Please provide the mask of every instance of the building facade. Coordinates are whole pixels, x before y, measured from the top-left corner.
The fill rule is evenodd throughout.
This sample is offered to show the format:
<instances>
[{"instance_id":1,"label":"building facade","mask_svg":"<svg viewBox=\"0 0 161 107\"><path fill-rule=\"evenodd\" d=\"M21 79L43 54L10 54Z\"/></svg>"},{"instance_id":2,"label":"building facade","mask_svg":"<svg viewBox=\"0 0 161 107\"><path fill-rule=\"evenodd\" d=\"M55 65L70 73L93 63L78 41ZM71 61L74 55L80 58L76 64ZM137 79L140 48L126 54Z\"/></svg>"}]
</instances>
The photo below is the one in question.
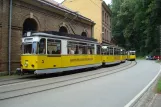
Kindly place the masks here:
<instances>
[{"instance_id":1,"label":"building facade","mask_svg":"<svg viewBox=\"0 0 161 107\"><path fill-rule=\"evenodd\" d=\"M64 2L62 4L67 7L78 12L86 17L87 17L93 20L96 24L94 27L94 35L95 39L97 39L100 43L104 42L106 43L110 43L111 39L111 15L112 13L110 9L107 5L103 0L64 0Z\"/></svg>"},{"instance_id":2,"label":"building facade","mask_svg":"<svg viewBox=\"0 0 161 107\"><path fill-rule=\"evenodd\" d=\"M9 61L11 61L11 71L13 71L18 67L20 67L21 43L21 41L22 35L28 31L55 31L67 33L72 34L76 34L89 37L92 37L93 33L93 27L95 23L91 20L63 6L52 0L12 0L12 4L11 12L10 9L10 2L11 0L0 0L0 52L0 72L7 71L8 71L9 67ZM10 23L9 25L10 11L11 13L12 11L11 24L11 41L9 44L9 29ZM9 54L9 48L11 45L11 51ZM9 60L9 55L11 56L11 60Z\"/></svg>"}]
</instances>

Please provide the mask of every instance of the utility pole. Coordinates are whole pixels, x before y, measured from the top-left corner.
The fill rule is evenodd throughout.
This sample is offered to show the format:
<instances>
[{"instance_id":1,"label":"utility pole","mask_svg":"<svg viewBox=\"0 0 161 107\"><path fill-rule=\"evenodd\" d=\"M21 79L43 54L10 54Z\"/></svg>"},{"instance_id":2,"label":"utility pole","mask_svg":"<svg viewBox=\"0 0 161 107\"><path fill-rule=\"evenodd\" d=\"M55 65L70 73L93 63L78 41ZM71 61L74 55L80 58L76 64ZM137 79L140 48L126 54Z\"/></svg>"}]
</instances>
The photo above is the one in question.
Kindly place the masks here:
<instances>
[{"instance_id":1,"label":"utility pole","mask_svg":"<svg viewBox=\"0 0 161 107\"><path fill-rule=\"evenodd\" d=\"M8 44L9 45L8 48L9 46L8 51L8 72L10 76L11 74L11 36L12 24L11 26L12 22L12 0L10 0L10 6L9 19L9 31Z\"/></svg>"}]
</instances>

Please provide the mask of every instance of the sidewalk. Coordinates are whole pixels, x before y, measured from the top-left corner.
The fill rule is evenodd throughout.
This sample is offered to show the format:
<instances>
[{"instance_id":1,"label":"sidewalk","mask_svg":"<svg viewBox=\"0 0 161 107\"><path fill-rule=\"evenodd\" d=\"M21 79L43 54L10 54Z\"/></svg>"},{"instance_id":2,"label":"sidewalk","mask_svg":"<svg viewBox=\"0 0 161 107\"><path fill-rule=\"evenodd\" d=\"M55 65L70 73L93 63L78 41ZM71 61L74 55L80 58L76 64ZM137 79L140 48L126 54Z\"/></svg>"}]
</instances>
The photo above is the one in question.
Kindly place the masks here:
<instances>
[{"instance_id":1,"label":"sidewalk","mask_svg":"<svg viewBox=\"0 0 161 107\"><path fill-rule=\"evenodd\" d=\"M35 76L36 75L27 74L29 75L22 75L24 76L18 75L13 75L9 76L9 75L4 76L0 76L0 83L2 81L11 80L18 79L27 78Z\"/></svg>"},{"instance_id":2,"label":"sidewalk","mask_svg":"<svg viewBox=\"0 0 161 107\"><path fill-rule=\"evenodd\" d=\"M161 94L157 94L156 98L154 100L153 105L152 103L151 107L161 107Z\"/></svg>"}]
</instances>

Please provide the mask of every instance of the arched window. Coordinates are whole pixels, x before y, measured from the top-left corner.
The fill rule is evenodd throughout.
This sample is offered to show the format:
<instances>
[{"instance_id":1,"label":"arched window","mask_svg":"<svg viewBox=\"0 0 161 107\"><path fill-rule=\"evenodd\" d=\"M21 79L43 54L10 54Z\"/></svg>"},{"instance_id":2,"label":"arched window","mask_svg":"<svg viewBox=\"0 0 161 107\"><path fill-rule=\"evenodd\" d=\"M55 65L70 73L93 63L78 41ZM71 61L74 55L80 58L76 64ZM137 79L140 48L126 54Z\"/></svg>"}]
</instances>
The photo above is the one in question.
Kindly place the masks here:
<instances>
[{"instance_id":1,"label":"arched window","mask_svg":"<svg viewBox=\"0 0 161 107\"><path fill-rule=\"evenodd\" d=\"M87 37L87 33L86 32L82 32L81 36Z\"/></svg>"},{"instance_id":2,"label":"arched window","mask_svg":"<svg viewBox=\"0 0 161 107\"><path fill-rule=\"evenodd\" d=\"M68 31L66 27L62 26L61 26L59 30L59 32L64 33L68 33Z\"/></svg>"},{"instance_id":3,"label":"arched window","mask_svg":"<svg viewBox=\"0 0 161 107\"><path fill-rule=\"evenodd\" d=\"M23 26L23 34L24 34L29 31L37 31L38 27L38 24L37 23L34 19L28 18L24 21Z\"/></svg>"}]
</instances>

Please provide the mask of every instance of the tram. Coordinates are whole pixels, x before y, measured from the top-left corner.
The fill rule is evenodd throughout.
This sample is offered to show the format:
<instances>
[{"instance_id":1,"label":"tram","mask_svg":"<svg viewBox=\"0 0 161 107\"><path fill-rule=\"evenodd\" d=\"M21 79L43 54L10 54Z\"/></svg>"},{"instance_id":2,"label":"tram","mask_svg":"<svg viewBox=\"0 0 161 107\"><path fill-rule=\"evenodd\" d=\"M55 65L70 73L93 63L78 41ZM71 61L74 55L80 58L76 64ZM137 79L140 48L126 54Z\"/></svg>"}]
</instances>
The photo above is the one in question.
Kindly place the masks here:
<instances>
[{"instance_id":1,"label":"tram","mask_svg":"<svg viewBox=\"0 0 161 107\"><path fill-rule=\"evenodd\" d=\"M120 54L119 56L120 51L117 47L109 45L110 44L102 44L102 64L105 65L113 64L120 63L121 59L120 61Z\"/></svg>"},{"instance_id":2,"label":"tram","mask_svg":"<svg viewBox=\"0 0 161 107\"><path fill-rule=\"evenodd\" d=\"M28 32L26 37L23 37L22 40L23 53L21 56L21 69L25 72L32 72L35 74L43 74L59 72L71 70L86 68L91 67L96 67L101 66L102 63L101 58L101 45L97 43L96 39L87 38L77 35L66 35L64 36L56 32L42 32L34 33Z\"/></svg>"},{"instance_id":3,"label":"tram","mask_svg":"<svg viewBox=\"0 0 161 107\"><path fill-rule=\"evenodd\" d=\"M127 51L127 60L134 61L135 61L136 57L136 51Z\"/></svg>"},{"instance_id":4,"label":"tram","mask_svg":"<svg viewBox=\"0 0 161 107\"><path fill-rule=\"evenodd\" d=\"M53 31L49 31L47 32L34 32L36 33L27 32L26 34L22 39L22 47L23 53L21 56L21 70L24 74L25 72L29 73L40 74L44 74L60 72L79 69L95 67L98 67L104 65L114 64L118 63L123 62L127 59L127 57L125 49L115 46L107 44L100 44L94 39L81 36L80 35L64 34L57 32Z\"/></svg>"}]
</instances>

